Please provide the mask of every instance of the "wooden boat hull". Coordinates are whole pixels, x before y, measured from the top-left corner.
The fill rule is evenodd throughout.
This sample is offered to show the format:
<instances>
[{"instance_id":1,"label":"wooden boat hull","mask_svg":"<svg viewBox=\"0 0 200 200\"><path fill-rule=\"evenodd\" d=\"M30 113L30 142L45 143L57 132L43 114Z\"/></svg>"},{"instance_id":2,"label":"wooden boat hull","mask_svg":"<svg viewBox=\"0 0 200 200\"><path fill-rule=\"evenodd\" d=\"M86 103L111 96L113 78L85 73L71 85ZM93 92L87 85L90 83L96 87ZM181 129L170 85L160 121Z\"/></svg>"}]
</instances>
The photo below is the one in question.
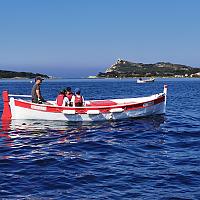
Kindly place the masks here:
<instances>
[{"instance_id":1,"label":"wooden boat hull","mask_svg":"<svg viewBox=\"0 0 200 200\"><path fill-rule=\"evenodd\" d=\"M165 92L154 95L147 97L138 98L122 99L104 100L88 101L87 105L83 107L62 107L54 105L46 104L36 104L29 101L22 100L18 99L14 99L13 97L9 98L10 118L11 120L18 119L45 120L76 121L95 121L116 120L129 118L142 117L152 115L161 114L165 113L166 105L166 95L167 89L164 89ZM5 119L5 111L1 117ZM4 100L4 109L6 109L5 106L6 102Z\"/></svg>"}]
</instances>

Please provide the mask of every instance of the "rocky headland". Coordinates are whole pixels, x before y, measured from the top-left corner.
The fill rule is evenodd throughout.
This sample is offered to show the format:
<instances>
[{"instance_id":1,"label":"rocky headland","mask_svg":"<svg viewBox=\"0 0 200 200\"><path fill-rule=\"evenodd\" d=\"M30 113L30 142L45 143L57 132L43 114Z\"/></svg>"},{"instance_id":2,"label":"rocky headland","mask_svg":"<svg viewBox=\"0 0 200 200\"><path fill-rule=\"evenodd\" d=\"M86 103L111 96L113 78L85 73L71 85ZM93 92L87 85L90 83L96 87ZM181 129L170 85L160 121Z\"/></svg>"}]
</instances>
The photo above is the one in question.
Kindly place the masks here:
<instances>
[{"instance_id":1,"label":"rocky headland","mask_svg":"<svg viewBox=\"0 0 200 200\"><path fill-rule=\"evenodd\" d=\"M36 77L37 76L41 76L43 78L47 79L50 77L47 75L38 73L26 72L20 72L12 71L0 70L0 79L6 78L19 79L32 79Z\"/></svg>"},{"instance_id":2,"label":"rocky headland","mask_svg":"<svg viewBox=\"0 0 200 200\"><path fill-rule=\"evenodd\" d=\"M160 62L152 64L136 63L120 59L118 59L116 63L115 63L111 66L104 72L101 72L95 77L100 78L116 78L147 77L196 77L200 77L200 68L195 68L193 67L180 64L174 64L167 62Z\"/></svg>"}]
</instances>

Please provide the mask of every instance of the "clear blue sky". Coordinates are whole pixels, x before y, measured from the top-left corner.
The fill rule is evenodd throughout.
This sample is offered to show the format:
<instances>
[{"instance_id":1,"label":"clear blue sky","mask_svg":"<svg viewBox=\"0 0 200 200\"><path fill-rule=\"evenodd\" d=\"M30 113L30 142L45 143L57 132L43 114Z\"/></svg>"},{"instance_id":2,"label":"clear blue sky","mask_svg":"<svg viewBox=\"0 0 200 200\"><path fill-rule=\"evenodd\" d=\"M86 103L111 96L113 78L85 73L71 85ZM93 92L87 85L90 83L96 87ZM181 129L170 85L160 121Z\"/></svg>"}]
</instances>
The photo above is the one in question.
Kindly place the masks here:
<instances>
[{"instance_id":1,"label":"clear blue sky","mask_svg":"<svg viewBox=\"0 0 200 200\"><path fill-rule=\"evenodd\" d=\"M81 77L96 74L115 62L117 58L126 59L130 61L149 63L164 61L185 64L193 66L200 66L200 0L0 0L0 69L6 69L39 72L43 72L52 75L67 77Z\"/></svg>"}]
</instances>

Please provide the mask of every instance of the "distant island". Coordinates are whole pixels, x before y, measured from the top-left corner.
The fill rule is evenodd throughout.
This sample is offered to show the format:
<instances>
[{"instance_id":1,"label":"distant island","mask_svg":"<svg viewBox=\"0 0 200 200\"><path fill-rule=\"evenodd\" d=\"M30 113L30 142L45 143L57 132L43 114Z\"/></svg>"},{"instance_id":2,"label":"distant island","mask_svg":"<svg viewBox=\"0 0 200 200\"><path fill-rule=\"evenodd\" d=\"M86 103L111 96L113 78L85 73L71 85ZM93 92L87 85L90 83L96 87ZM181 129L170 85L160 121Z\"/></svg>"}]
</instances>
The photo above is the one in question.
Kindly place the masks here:
<instances>
[{"instance_id":1,"label":"distant island","mask_svg":"<svg viewBox=\"0 0 200 200\"><path fill-rule=\"evenodd\" d=\"M117 62L110 67L104 72L99 72L96 78L121 78L142 77L177 77L175 78L181 77L179 78L186 77L200 77L200 68L196 68L189 66L178 64L174 64L167 62L160 62L153 64L147 64L130 62L125 60L119 59L118 58Z\"/></svg>"},{"instance_id":2,"label":"distant island","mask_svg":"<svg viewBox=\"0 0 200 200\"><path fill-rule=\"evenodd\" d=\"M28 79L32 79L36 77L37 76L41 76L41 77L46 79L51 78L47 75L38 73L24 72L8 71L4 70L0 70L0 79L5 78L21 79L23 78Z\"/></svg>"}]
</instances>

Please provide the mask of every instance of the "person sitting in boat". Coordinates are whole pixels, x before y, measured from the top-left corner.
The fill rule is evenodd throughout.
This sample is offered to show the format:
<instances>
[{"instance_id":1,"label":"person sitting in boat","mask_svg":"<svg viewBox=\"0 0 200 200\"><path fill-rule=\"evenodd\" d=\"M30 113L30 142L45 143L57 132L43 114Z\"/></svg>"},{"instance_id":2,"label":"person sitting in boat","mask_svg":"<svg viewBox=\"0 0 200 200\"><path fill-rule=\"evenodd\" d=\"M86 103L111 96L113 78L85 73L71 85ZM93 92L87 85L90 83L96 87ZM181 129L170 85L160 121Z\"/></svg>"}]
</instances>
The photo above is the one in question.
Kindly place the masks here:
<instances>
[{"instance_id":1,"label":"person sitting in boat","mask_svg":"<svg viewBox=\"0 0 200 200\"><path fill-rule=\"evenodd\" d=\"M41 93L40 86L43 80L44 80L41 76L37 76L35 79L35 84L33 85L31 95L32 93L32 101L33 103L37 103L42 104L44 102L46 102L42 96Z\"/></svg>"},{"instance_id":2,"label":"person sitting in boat","mask_svg":"<svg viewBox=\"0 0 200 200\"><path fill-rule=\"evenodd\" d=\"M72 106L72 102L71 102L73 95L72 90L71 92L71 87L67 87L66 89L65 96L68 98L69 102L66 106Z\"/></svg>"},{"instance_id":3,"label":"person sitting in boat","mask_svg":"<svg viewBox=\"0 0 200 200\"><path fill-rule=\"evenodd\" d=\"M84 99L82 95L81 97L81 90L78 88L76 88L75 91L75 95L73 95L72 100L71 99L73 107L80 107L84 106L85 102L84 104Z\"/></svg>"},{"instance_id":4,"label":"person sitting in boat","mask_svg":"<svg viewBox=\"0 0 200 200\"><path fill-rule=\"evenodd\" d=\"M69 99L65 96L66 90L64 89L65 90L61 90L56 99L56 104L59 106L64 106L69 105Z\"/></svg>"}]
</instances>

